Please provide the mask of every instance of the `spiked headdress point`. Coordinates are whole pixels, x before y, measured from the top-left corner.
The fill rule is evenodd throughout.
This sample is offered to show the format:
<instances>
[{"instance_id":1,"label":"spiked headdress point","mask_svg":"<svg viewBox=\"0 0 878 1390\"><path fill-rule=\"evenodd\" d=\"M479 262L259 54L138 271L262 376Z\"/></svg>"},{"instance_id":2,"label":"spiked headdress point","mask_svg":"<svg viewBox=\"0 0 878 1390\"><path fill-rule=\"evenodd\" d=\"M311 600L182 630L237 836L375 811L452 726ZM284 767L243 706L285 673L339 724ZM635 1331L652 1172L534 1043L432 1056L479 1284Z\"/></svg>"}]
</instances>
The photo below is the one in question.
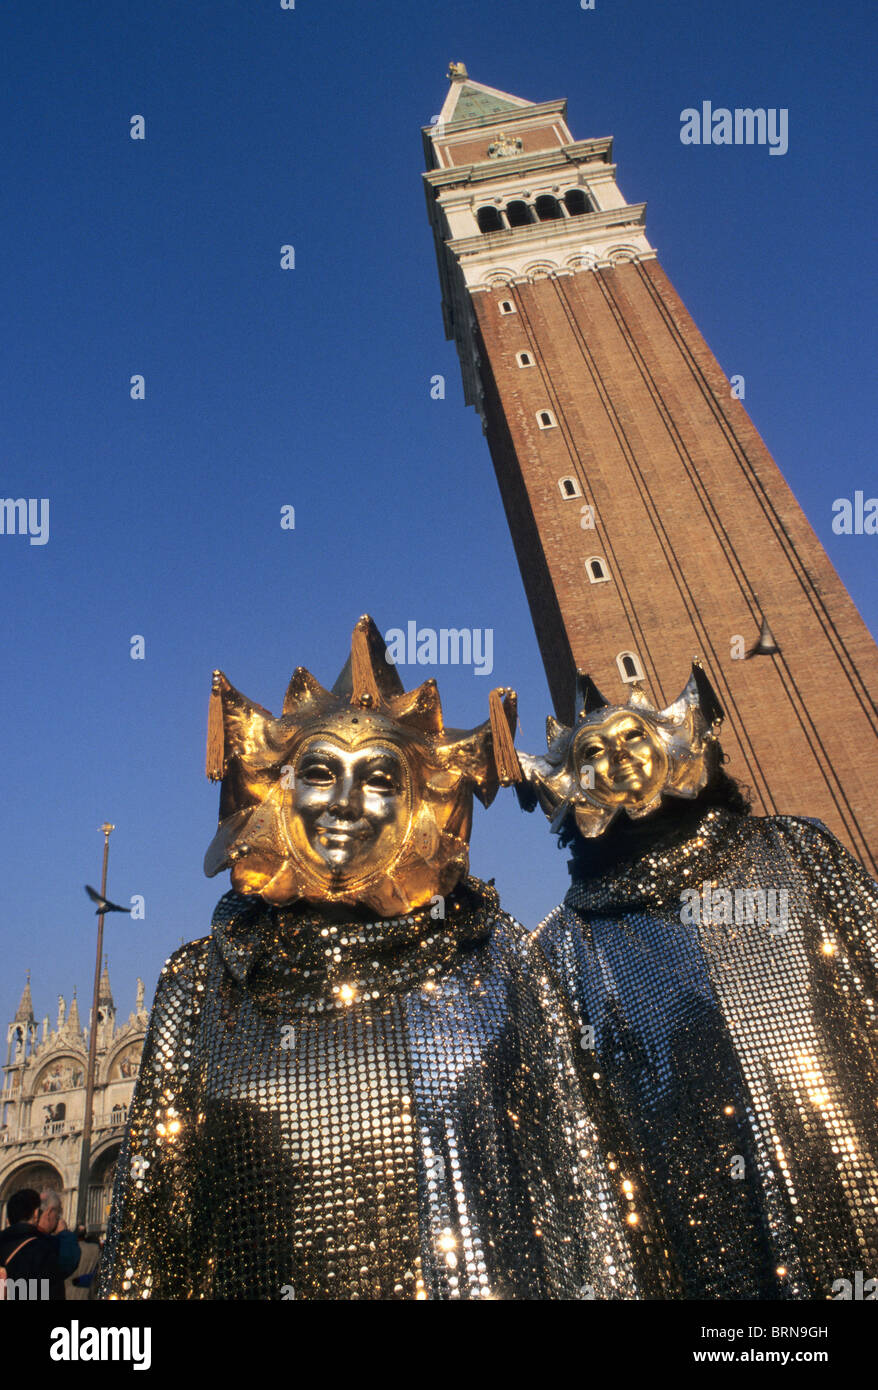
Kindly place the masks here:
<instances>
[{"instance_id":1,"label":"spiked headdress point","mask_svg":"<svg viewBox=\"0 0 878 1390\"><path fill-rule=\"evenodd\" d=\"M705 787L709 774L706 755L709 745L717 740L724 715L717 695L697 658L688 681L680 696L664 710L657 710L639 685L633 685L627 705L614 704L603 696L589 675L577 672L574 726L567 727L549 715L546 728L547 752L542 757L518 753L521 772L518 796L527 810L539 803L551 822L550 829L557 834L570 813L574 814L579 832L588 839L601 835L622 808L631 818L640 818L658 809L662 795L692 799ZM663 783L647 800L621 805L608 804L583 775L579 751L588 735L581 732L602 726L612 717L625 713L636 715L651 732L667 763Z\"/></svg>"},{"instance_id":2,"label":"spiked headdress point","mask_svg":"<svg viewBox=\"0 0 878 1390\"><path fill-rule=\"evenodd\" d=\"M214 672L208 735L207 776L222 781L218 832L205 857L205 871L210 877L231 866L233 886L241 893L258 893L274 904L305 900L368 904L384 916L408 911L450 891L467 869L473 795L489 805L500 783L513 780L508 758L516 707L513 691L492 691L489 721L468 732L445 728L437 684L432 678L406 693L396 667L386 659L386 644L373 620L365 615L354 627L350 656L332 690L326 690L304 666L293 671L279 718L246 698L218 671ZM350 749L374 743L395 747L407 771L410 811L407 832L390 859L355 880L320 872L299 853L294 827L295 764L298 751L313 737L324 737Z\"/></svg>"}]
</instances>

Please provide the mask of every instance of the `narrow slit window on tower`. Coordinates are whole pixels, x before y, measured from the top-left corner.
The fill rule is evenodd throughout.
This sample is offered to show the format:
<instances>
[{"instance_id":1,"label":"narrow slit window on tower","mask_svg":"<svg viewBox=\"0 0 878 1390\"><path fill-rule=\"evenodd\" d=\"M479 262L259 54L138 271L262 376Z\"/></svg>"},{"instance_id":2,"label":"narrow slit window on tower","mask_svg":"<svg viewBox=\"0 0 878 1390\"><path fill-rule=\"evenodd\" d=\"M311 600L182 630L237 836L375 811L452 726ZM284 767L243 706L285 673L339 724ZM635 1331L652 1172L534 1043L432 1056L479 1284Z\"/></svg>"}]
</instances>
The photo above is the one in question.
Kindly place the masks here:
<instances>
[{"instance_id":1,"label":"narrow slit window on tower","mask_svg":"<svg viewBox=\"0 0 878 1390\"><path fill-rule=\"evenodd\" d=\"M484 206L477 211L477 222L481 233L489 233L503 230L503 222L499 211L496 207Z\"/></svg>"},{"instance_id":2,"label":"narrow slit window on tower","mask_svg":"<svg viewBox=\"0 0 878 1390\"><path fill-rule=\"evenodd\" d=\"M500 301L500 313L504 315L515 313L516 311L515 307L512 302L508 300Z\"/></svg>"},{"instance_id":3,"label":"narrow slit window on tower","mask_svg":"<svg viewBox=\"0 0 878 1390\"><path fill-rule=\"evenodd\" d=\"M585 562L587 572L591 583L595 583L608 582L610 577L607 571L606 563L602 557L594 556L588 558Z\"/></svg>"},{"instance_id":4,"label":"narrow slit window on tower","mask_svg":"<svg viewBox=\"0 0 878 1390\"><path fill-rule=\"evenodd\" d=\"M561 219L563 215L557 200L553 195L542 195L535 200L535 210L539 221L557 220Z\"/></svg>"},{"instance_id":5,"label":"narrow slit window on tower","mask_svg":"<svg viewBox=\"0 0 878 1390\"><path fill-rule=\"evenodd\" d=\"M553 428L557 426L557 422L553 414L550 410L545 409L538 412L536 417L540 430Z\"/></svg>"},{"instance_id":6,"label":"narrow slit window on tower","mask_svg":"<svg viewBox=\"0 0 878 1390\"><path fill-rule=\"evenodd\" d=\"M641 662L635 653L629 652L620 652L616 659L620 675L623 682L630 683L643 680L645 677Z\"/></svg>"},{"instance_id":7,"label":"narrow slit window on tower","mask_svg":"<svg viewBox=\"0 0 878 1390\"><path fill-rule=\"evenodd\" d=\"M519 351L516 355L516 359L519 367L531 367L535 365L532 355L526 351Z\"/></svg>"},{"instance_id":8,"label":"narrow slit window on tower","mask_svg":"<svg viewBox=\"0 0 878 1390\"><path fill-rule=\"evenodd\" d=\"M567 191L564 195L564 201L569 213L574 216L588 213L592 210L591 205L587 196L581 189L576 188Z\"/></svg>"},{"instance_id":9,"label":"narrow slit window on tower","mask_svg":"<svg viewBox=\"0 0 878 1390\"><path fill-rule=\"evenodd\" d=\"M525 201L515 199L506 206L506 213L510 226L514 228L531 224L534 220L531 209Z\"/></svg>"},{"instance_id":10,"label":"narrow slit window on tower","mask_svg":"<svg viewBox=\"0 0 878 1390\"><path fill-rule=\"evenodd\" d=\"M578 481L573 477L568 476L560 479L558 485L562 495L566 499L570 499L582 496Z\"/></svg>"}]
</instances>

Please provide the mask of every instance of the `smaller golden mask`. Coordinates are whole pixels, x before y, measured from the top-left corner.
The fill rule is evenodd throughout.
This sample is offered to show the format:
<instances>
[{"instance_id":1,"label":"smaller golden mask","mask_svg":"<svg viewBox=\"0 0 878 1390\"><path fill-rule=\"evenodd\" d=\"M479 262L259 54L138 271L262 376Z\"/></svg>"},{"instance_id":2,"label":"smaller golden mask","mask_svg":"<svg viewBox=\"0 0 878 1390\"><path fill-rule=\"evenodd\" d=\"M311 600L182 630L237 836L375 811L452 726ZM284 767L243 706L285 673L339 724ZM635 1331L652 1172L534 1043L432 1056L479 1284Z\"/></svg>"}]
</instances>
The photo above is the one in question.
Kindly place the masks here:
<instances>
[{"instance_id":1,"label":"smaller golden mask","mask_svg":"<svg viewBox=\"0 0 878 1390\"><path fill-rule=\"evenodd\" d=\"M372 619L364 616L355 626L349 661L330 692L302 666L293 673L280 718L248 700L219 672L214 673L208 741L208 777L222 780L218 832L204 859L208 877L230 867L233 887L242 894L258 894L276 906L297 900L367 905L382 916L401 915L450 892L467 870L474 794L488 806L502 781L511 781L510 758L516 703L513 691L492 691L489 721L468 733L445 729L435 680L405 693L396 668L387 661L385 643Z\"/></svg>"},{"instance_id":2,"label":"smaller golden mask","mask_svg":"<svg viewBox=\"0 0 878 1390\"><path fill-rule=\"evenodd\" d=\"M724 713L700 662L694 662L689 681L678 699L664 711L656 710L638 685L633 686L628 705L613 705L603 697L588 675L577 674L577 718L570 729L550 717L547 721L547 753L541 757L518 753L522 788L529 787L551 821L551 830L558 831L571 810L580 833L587 839L600 835L622 810L634 820L649 815L660 807L663 795L693 799L708 781L707 751L718 736Z\"/></svg>"}]
</instances>

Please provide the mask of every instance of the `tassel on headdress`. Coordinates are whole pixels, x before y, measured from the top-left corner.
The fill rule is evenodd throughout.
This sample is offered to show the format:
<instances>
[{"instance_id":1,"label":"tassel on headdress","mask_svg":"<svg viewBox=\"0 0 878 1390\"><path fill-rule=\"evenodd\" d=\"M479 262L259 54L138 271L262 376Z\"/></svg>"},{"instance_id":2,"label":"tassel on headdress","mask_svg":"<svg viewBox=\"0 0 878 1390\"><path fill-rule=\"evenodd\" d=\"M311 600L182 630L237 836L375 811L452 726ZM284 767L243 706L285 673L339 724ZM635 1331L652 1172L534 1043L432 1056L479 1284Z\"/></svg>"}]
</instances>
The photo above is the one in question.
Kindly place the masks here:
<instances>
[{"instance_id":1,"label":"tassel on headdress","mask_svg":"<svg viewBox=\"0 0 878 1390\"><path fill-rule=\"evenodd\" d=\"M224 723L221 684L222 677L220 671L214 671L209 706L206 757L206 776L212 781L218 781L222 779L225 769L224 742Z\"/></svg>"},{"instance_id":2,"label":"tassel on headdress","mask_svg":"<svg viewBox=\"0 0 878 1390\"><path fill-rule=\"evenodd\" d=\"M499 783L505 787L520 782L522 777L521 767L514 745L514 735L517 712L517 699L514 691L507 688L491 690L489 698L489 711L493 742L494 757Z\"/></svg>"}]
</instances>

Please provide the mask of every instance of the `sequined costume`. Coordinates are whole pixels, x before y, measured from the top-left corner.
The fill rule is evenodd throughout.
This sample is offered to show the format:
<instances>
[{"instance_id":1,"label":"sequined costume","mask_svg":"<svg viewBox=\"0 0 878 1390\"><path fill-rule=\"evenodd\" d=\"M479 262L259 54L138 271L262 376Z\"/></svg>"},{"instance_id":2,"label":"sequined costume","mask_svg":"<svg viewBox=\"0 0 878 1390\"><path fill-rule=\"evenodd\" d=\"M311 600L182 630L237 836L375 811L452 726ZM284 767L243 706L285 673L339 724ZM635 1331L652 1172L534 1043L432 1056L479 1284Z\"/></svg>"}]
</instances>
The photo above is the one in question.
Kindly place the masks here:
<instances>
[{"instance_id":1,"label":"sequined costume","mask_svg":"<svg viewBox=\"0 0 878 1390\"><path fill-rule=\"evenodd\" d=\"M835 1281L878 1274L878 1043L876 1039L878 892L875 883L821 824L789 816L762 818L677 804L657 816L622 828L630 850L584 876L575 876L564 902L539 928L535 936L565 983L581 1027L594 1029L595 1070L648 1174L653 1194L662 1208L687 1298L832 1298Z\"/></svg>"},{"instance_id":2,"label":"sequined costume","mask_svg":"<svg viewBox=\"0 0 878 1390\"><path fill-rule=\"evenodd\" d=\"M596 1130L582 1102L576 1031L534 938L501 911L495 889L469 878L451 894L446 920L433 921L428 908L388 921L351 913L340 919L306 904L272 909L258 898L229 893L218 904L211 936L177 950L161 974L118 1173L102 1270L102 1297L180 1299L629 1298L639 1296L618 1204L624 1173L605 1169Z\"/></svg>"}]
</instances>

